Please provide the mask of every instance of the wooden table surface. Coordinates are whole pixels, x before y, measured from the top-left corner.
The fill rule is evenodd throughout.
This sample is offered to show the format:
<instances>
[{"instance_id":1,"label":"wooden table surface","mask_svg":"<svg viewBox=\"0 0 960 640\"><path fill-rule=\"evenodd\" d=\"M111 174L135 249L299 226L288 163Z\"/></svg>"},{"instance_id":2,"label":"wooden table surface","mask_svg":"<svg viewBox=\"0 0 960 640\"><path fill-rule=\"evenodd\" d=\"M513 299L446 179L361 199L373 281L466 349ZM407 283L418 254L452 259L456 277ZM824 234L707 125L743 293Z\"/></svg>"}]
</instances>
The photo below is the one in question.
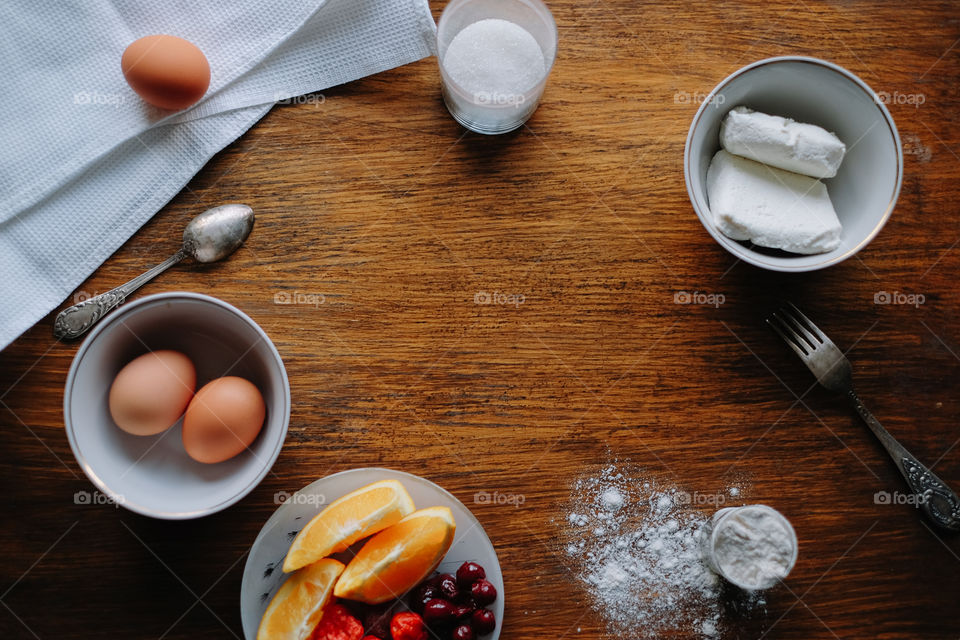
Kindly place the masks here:
<instances>
[{"instance_id":1,"label":"wooden table surface","mask_svg":"<svg viewBox=\"0 0 960 640\"><path fill-rule=\"evenodd\" d=\"M743 500L771 504L791 518L800 539L800 558L785 586L769 592L766 611L725 615L723 638L957 638L960 634L960 540L933 532L910 506L875 504L875 491L903 491L902 480L882 449L842 401L813 385L813 378L762 322L781 296L797 301L851 356L860 393L887 428L952 486L960 488L960 292L955 282L960 255L960 15L956 2L793 1L641 3L634 0L552 1L560 32L559 56L541 106L525 128L495 139L467 133L448 116L440 99L435 58L322 92L313 101L280 106L210 162L179 195L78 289L103 292L170 254L185 223L203 209L228 201L249 203L257 211L257 227L244 248L221 265L177 267L137 294L183 289L214 295L245 310L271 336L287 366L294 400L288 438L271 474L237 506L188 523L159 521L106 505L75 504L74 493L94 490L72 456L63 428L62 388L77 345L56 343L49 315L0 354L1 634L4 638L153 638L242 637L238 599L247 550L275 506L274 496L339 470L382 465L422 475L442 485L471 507L488 532L501 558L508 596L503 638L601 638L606 632L558 545L574 479L619 459L690 492L717 492L733 481L744 486ZM906 152L903 188L894 216L870 246L838 267L803 275L781 275L738 263L710 238L692 211L682 177L683 144L698 100L726 75L751 61L782 54L809 54L839 63L888 95ZM723 305L676 304L677 292L723 294ZM874 304L878 292L923 295L923 305ZM475 503L479 491L523 496L522 506ZM277 293L322 296L322 304L275 305ZM482 292L514 297L515 304L475 304ZM664 634L689 638L688 628Z\"/></svg>"}]
</instances>

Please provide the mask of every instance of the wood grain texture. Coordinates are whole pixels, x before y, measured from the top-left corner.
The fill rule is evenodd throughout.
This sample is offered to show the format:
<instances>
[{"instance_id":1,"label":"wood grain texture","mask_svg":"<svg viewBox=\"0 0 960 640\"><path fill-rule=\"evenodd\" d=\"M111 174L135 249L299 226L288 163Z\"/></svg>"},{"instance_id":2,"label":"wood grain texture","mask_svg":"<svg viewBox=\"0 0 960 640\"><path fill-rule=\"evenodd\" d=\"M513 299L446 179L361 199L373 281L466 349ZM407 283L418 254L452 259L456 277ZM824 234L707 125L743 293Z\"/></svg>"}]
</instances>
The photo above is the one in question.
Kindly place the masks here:
<instances>
[{"instance_id":1,"label":"wood grain texture","mask_svg":"<svg viewBox=\"0 0 960 640\"><path fill-rule=\"evenodd\" d=\"M222 513L193 522L161 522L108 506L74 505L74 492L93 489L71 455L62 423L62 387L77 345L54 342L51 314L0 354L0 483L4 517L0 532L0 635L6 638L188 638L241 636L238 602L245 553L274 507L273 495L339 470L379 464L420 474L445 486L473 509L498 549L504 570L508 603L503 638L604 637L603 627L556 544L574 479L616 459L629 460L689 491L714 492L735 481L745 484L745 500L771 504L792 518L801 542L799 561L785 588L770 592L766 613L726 615L724 638L954 638L959 637L960 541L932 533L910 507L874 504L874 492L904 488L893 464L841 400L826 394L761 321L782 296L798 302L850 354L860 395L888 429L953 487L960 487L960 293L955 282L960 259L960 16L955 2L764 1L730 2L552 1L560 33L559 56L542 104L526 128L495 139L466 133L449 118L440 99L434 58L324 92L322 104L281 105L209 163L181 193L81 286L81 292L105 291L169 255L189 218L227 200L251 204L259 219L248 244L224 264L173 268L137 295L180 289L216 295L249 313L275 341L290 374L293 402L289 437L271 475L243 501ZM905 145L904 191L888 226L859 256L829 270L803 275L773 274L737 263L711 240L691 210L682 175L683 145L696 100L730 72L754 60L781 54L809 54L841 64L879 91L925 96L923 105L890 104ZM677 290L724 294L721 307L674 304ZM921 293L921 307L873 304L877 291ZM522 507L472 503L476 491L523 494ZM321 294L322 305L275 305L276 292ZM520 305L474 304L477 292L523 295Z\"/></svg>"}]
</instances>

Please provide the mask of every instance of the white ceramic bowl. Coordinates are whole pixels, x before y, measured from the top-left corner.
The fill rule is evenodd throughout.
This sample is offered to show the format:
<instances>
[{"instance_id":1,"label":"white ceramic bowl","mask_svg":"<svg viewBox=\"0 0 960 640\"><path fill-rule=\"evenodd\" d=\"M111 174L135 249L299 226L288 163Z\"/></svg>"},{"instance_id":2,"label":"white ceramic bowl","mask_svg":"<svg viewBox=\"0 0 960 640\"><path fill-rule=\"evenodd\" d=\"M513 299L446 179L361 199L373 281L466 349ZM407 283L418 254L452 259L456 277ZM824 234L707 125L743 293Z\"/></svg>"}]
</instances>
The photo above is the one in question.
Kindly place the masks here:
<instances>
[{"instance_id":1,"label":"white ceramic bowl","mask_svg":"<svg viewBox=\"0 0 960 640\"><path fill-rule=\"evenodd\" d=\"M816 270L839 263L855 254L873 239L890 216L901 188L903 165L901 142L892 117L873 91L855 75L837 65L815 58L791 56L765 59L743 67L722 81L702 103L691 124L685 147L684 170L687 188L692 205L704 226L717 242L735 256L751 264L774 271L797 272ZM843 228L840 246L832 252L814 255L797 255L755 246L727 238L715 226L706 194L706 174L711 159L719 148L719 125L728 111L741 104L759 111L817 125L835 133L846 145L848 150L837 176L824 181Z\"/></svg>"},{"instance_id":2,"label":"white ceramic bowl","mask_svg":"<svg viewBox=\"0 0 960 640\"><path fill-rule=\"evenodd\" d=\"M145 515L165 519L189 519L211 514L234 504L252 490L267 473L278 456L286 436L290 412L290 386L280 355L267 335L252 319L231 305L210 296L185 292L170 292L148 296L125 305L102 320L80 346L68 373L64 395L64 419L70 446L83 471L103 495L126 508ZM122 431L113 423L108 406L108 391L118 371L131 360L149 350L170 349L181 351L191 358L197 368L197 389L213 378L232 374L246 378L255 384L263 395L267 410L263 429L248 450L229 460L216 464L202 464L191 459L182 447L180 422L157 436L135 436Z\"/></svg>"}]
</instances>

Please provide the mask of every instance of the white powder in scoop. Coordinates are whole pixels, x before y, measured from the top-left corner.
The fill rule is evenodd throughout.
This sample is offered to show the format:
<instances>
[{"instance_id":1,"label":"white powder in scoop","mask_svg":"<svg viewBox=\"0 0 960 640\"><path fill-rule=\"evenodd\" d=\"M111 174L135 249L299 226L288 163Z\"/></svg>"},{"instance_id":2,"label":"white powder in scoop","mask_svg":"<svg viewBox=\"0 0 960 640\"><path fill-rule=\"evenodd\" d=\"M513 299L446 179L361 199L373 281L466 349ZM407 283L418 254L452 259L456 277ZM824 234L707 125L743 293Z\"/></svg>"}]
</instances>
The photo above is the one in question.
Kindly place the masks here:
<instances>
[{"instance_id":1,"label":"white powder in scoop","mask_svg":"<svg viewBox=\"0 0 960 640\"><path fill-rule=\"evenodd\" d=\"M519 97L534 87L546 75L546 63L544 55L536 39L522 27L510 21L501 19L484 19L467 26L452 39L442 58L443 67L455 83L471 94L489 99L493 96L502 97Z\"/></svg>"},{"instance_id":2,"label":"white powder in scoop","mask_svg":"<svg viewBox=\"0 0 960 640\"><path fill-rule=\"evenodd\" d=\"M721 630L720 578L705 563L702 542L709 514L690 508L691 496L675 487L663 485L649 479L633 479L616 465L610 465L594 476L576 481L572 491L570 512L563 529L565 549L598 612L607 622L611 636L623 638L661 638L667 630L680 631L682 636L708 639L717 637Z\"/></svg>"}]
</instances>

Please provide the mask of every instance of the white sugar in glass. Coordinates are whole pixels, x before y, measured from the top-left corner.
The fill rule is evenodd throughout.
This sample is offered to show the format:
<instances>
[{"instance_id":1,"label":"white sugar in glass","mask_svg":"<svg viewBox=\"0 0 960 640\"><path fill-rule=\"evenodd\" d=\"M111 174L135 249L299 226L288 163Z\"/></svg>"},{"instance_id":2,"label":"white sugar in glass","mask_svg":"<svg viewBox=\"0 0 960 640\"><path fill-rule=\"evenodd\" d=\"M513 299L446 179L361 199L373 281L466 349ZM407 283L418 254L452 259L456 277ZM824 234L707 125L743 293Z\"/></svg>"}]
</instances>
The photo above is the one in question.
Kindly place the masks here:
<instances>
[{"instance_id":1,"label":"white sugar in glass","mask_svg":"<svg viewBox=\"0 0 960 640\"><path fill-rule=\"evenodd\" d=\"M473 131L485 134L505 133L523 125L537 107L556 54L557 32L551 13L540 0L452 0L443 12L438 25L438 48L444 100L449 111L460 124Z\"/></svg>"}]
</instances>

